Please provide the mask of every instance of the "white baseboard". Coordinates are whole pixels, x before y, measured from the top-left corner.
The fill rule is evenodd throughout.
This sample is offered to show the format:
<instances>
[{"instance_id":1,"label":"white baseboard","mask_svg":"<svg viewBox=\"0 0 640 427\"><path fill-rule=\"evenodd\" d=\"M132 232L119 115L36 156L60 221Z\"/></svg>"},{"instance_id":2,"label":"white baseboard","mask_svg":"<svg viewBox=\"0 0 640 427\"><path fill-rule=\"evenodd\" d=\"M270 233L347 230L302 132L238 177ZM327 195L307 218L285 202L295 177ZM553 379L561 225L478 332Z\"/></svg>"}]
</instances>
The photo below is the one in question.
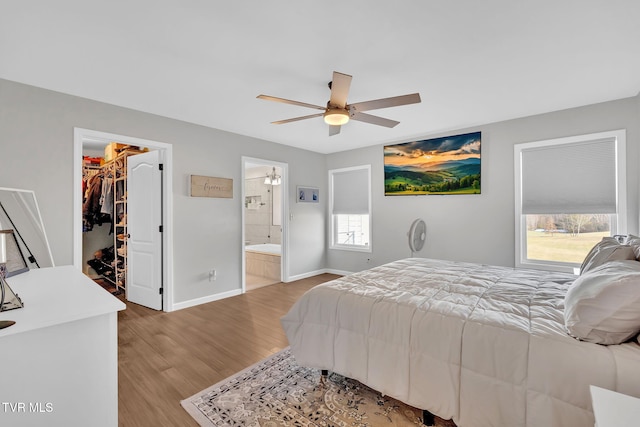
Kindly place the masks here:
<instances>
[{"instance_id":1,"label":"white baseboard","mask_svg":"<svg viewBox=\"0 0 640 427\"><path fill-rule=\"evenodd\" d=\"M334 274L338 275L345 276L352 274L353 274L353 272L340 270L330 269L326 269L326 273Z\"/></svg>"},{"instance_id":2,"label":"white baseboard","mask_svg":"<svg viewBox=\"0 0 640 427\"><path fill-rule=\"evenodd\" d=\"M305 273L291 276L289 276L287 283L307 278L321 274L325 273L327 269L320 269L322 270L318 270Z\"/></svg>"},{"instance_id":3,"label":"white baseboard","mask_svg":"<svg viewBox=\"0 0 640 427\"><path fill-rule=\"evenodd\" d=\"M170 311L174 311L183 309L206 303L215 301L242 294L242 289L237 289L235 290L229 291L211 295L182 302L174 303ZM307 278L326 273L334 274L342 276L352 274L352 272L330 269L322 269L288 277L290 278L287 283Z\"/></svg>"},{"instance_id":4,"label":"white baseboard","mask_svg":"<svg viewBox=\"0 0 640 427\"><path fill-rule=\"evenodd\" d=\"M229 291L211 295L186 301L177 303L174 303L171 311L174 311L206 303L211 302L230 297L242 294L242 289L237 289L235 290Z\"/></svg>"},{"instance_id":5,"label":"white baseboard","mask_svg":"<svg viewBox=\"0 0 640 427\"><path fill-rule=\"evenodd\" d=\"M307 278L326 273L334 274L342 276L352 274L352 272L330 269L322 269L318 270L288 277L289 279L287 283Z\"/></svg>"}]
</instances>

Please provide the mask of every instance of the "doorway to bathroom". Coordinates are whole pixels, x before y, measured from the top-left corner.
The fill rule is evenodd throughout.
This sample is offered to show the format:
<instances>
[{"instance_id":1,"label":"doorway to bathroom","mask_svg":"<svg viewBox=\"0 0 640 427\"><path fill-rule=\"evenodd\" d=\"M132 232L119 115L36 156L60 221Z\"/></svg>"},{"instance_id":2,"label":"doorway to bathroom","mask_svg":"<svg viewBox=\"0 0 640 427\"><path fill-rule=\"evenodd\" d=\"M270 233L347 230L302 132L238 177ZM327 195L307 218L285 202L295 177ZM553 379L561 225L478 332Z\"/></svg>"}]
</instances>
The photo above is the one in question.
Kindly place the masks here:
<instances>
[{"instance_id":1,"label":"doorway to bathroom","mask_svg":"<svg viewBox=\"0 0 640 427\"><path fill-rule=\"evenodd\" d=\"M287 193L286 176L287 164L261 159L243 158L243 193L242 197L243 225L243 255L244 273L243 290L247 291L266 286L286 280L285 274L286 244L286 223L285 218Z\"/></svg>"}]
</instances>

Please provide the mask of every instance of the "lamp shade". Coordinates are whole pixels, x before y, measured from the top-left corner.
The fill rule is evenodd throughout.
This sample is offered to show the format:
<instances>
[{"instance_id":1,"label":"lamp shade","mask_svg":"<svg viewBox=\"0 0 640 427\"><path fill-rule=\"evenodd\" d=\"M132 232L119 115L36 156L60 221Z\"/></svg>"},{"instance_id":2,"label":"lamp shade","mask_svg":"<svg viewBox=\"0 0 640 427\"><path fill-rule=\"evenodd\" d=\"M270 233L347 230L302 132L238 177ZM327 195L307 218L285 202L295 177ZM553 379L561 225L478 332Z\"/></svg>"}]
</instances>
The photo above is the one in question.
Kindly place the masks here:
<instances>
[{"instance_id":1,"label":"lamp shade","mask_svg":"<svg viewBox=\"0 0 640 427\"><path fill-rule=\"evenodd\" d=\"M274 166L271 174L267 174L265 179L264 184L269 185L280 185L281 183L281 176L276 173L276 169Z\"/></svg>"}]
</instances>

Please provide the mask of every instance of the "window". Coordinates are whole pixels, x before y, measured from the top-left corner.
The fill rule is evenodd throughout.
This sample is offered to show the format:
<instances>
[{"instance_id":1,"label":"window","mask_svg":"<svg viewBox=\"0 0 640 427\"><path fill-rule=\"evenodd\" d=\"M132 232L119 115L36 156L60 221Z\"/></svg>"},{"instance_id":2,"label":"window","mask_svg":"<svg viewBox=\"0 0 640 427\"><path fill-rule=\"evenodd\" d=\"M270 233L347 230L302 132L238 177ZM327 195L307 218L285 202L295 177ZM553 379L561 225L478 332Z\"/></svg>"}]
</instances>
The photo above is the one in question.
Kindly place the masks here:
<instances>
[{"instance_id":1,"label":"window","mask_svg":"<svg viewBox=\"0 0 640 427\"><path fill-rule=\"evenodd\" d=\"M355 167L331 170L329 172L330 205L331 219L331 248L371 252L371 238L370 165Z\"/></svg>"},{"instance_id":2,"label":"window","mask_svg":"<svg viewBox=\"0 0 640 427\"><path fill-rule=\"evenodd\" d=\"M591 247L603 237L626 232L625 130L607 132L514 145L515 174L516 246L516 266L571 272L579 266Z\"/></svg>"}]
</instances>

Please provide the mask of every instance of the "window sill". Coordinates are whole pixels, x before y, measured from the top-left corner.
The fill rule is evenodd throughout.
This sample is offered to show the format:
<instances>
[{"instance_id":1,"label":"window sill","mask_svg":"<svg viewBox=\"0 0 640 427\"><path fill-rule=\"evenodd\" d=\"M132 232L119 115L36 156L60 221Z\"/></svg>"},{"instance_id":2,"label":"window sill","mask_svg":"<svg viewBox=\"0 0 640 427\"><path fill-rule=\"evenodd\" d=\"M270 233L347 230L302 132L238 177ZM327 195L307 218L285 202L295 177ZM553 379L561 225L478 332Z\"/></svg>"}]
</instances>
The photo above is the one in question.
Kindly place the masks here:
<instances>
[{"instance_id":1,"label":"window sill","mask_svg":"<svg viewBox=\"0 0 640 427\"><path fill-rule=\"evenodd\" d=\"M530 269L548 271L554 271L578 275L579 273L580 265L565 263L556 263L548 261L525 260L520 262L516 263L516 268L526 269Z\"/></svg>"},{"instance_id":2,"label":"window sill","mask_svg":"<svg viewBox=\"0 0 640 427\"><path fill-rule=\"evenodd\" d=\"M328 248L331 250L351 251L354 252L362 252L371 253L371 247L369 246L365 246L345 245L333 245Z\"/></svg>"}]
</instances>

